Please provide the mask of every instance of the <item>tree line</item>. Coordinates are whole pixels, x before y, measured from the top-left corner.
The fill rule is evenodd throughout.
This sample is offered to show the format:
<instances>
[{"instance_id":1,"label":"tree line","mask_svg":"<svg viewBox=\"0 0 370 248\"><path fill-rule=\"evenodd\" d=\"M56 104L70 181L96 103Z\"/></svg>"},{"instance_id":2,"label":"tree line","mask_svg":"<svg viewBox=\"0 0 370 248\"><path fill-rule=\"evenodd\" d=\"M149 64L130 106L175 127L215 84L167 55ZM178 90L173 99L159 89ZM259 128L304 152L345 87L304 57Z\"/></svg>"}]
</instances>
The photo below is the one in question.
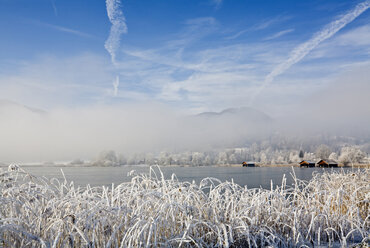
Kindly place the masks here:
<instances>
[{"instance_id":1,"label":"tree line","mask_svg":"<svg viewBox=\"0 0 370 248\"><path fill-rule=\"evenodd\" d=\"M355 164L363 162L367 162L367 154L361 150L359 146L343 146L338 152L334 151L327 145L322 144L317 147L314 152L305 151L302 149L275 149L255 143L248 147L217 150L205 151L196 151L176 152L162 151L157 154L149 153L140 153L128 155L118 154L114 150L102 151L91 163L91 165L98 166L115 166L130 165L147 164L152 165L157 164L163 166L179 165L182 166L202 166L217 165L240 164L244 161L251 161L265 165L276 164L293 164L305 160L316 162L321 159L332 160L346 165ZM84 163L80 160L76 160L74 164L80 163Z\"/></svg>"}]
</instances>

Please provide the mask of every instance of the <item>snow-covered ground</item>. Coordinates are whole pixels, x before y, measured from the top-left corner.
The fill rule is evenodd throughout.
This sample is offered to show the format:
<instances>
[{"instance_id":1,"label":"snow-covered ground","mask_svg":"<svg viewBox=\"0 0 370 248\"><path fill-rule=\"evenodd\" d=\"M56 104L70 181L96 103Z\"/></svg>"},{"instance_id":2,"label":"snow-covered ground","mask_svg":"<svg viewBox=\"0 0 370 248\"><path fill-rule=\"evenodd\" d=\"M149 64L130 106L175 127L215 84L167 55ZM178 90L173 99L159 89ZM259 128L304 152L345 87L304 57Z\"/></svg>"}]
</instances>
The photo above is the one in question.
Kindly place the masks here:
<instances>
[{"instance_id":1,"label":"snow-covered ground","mask_svg":"<svg viewBox=\"0 0 370 248\"><path fill-rule=\"evenodd\" d=\"M328 172L323 174L315 174L311 180L306 182L295 179L294 187L288 187L284 177L280 186L270 189L248 189L232 182L223 182L213 178L205 178L199 183L178 181L175 175L166 179L158 168L150 168L148 174L132 175L132 181L111 187L77 187L71 182L35 177L16 167L12 167L0 173L0 245L7 247L29 247L33 246L52 247L217 247L255 247L268 246L277 247L326 246L335 244L344 247L356 243L369 244L370 226L370 170L365 170Z\"/></svg>"}]
</instances>

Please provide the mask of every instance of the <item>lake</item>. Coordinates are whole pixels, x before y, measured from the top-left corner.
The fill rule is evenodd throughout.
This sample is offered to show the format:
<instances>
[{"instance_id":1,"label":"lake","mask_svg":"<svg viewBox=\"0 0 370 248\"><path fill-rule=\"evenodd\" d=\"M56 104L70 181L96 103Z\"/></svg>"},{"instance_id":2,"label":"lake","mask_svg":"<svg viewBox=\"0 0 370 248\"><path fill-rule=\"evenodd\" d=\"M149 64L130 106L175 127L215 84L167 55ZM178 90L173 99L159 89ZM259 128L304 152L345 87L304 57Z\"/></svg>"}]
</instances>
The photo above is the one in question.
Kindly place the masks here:
<instances>
[{"instance_id":1,"label":"lake","mask_svg":"<svg viewBox=\"0 0 370 248\"><path fill-rule=\"evenodd\" d=\"M274 185L281 184L284 173L287 179L287 184L291 185L293 181L291 174L294 170L295 175L302 180L311 180L313 172L321 172L334 170L342 170L338 168L325 169L321 168L275 167L222 167L205 166L201 167L160 167L166 179L170 179L172 174L175 174L180 181L194 181L198 183L204 178L209 177L219 178L222 181L229 181L234 180L234 182L242 186L246 186L249 188L263 188L270 189L272 180ZM68 181L73 181L76 185L85 186L89 184L92 186L98 186L102 185L109 186L113 183L117 185L123 182L128 182L132 178L127 174L134 169L138 173L149 173L149 166L133 166L111 167L60 167L54 166L50 167L44 166L28 166L22 168L26 171L36 176L44 176L48 178L55 178L63 180L62 169ZM349 167L344 170L351 170ZM157 173L158 169L154 167Z\"/></svg>"}]
</instances>

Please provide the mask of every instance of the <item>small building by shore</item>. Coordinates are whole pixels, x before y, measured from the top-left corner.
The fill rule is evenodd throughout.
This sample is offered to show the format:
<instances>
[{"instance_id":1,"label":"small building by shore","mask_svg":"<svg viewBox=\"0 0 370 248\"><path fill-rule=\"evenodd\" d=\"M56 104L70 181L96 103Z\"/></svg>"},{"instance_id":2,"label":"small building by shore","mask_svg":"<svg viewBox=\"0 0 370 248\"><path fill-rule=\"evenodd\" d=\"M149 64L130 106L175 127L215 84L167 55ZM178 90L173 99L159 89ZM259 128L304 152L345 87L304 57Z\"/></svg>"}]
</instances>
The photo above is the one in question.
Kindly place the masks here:
<instances>
[{"instance_id":1,"label":"small building by shore","mask_svg":"<svg viewBox=\"0 0 370 248\"><path fill-rule=\"evenodd\" d=\"M338 163L336 161L332 160L320 160L317 164L319 167L330 168L338 167Z\"/></svg>"},{"instance_id":2,"label":"small building by shore","mask_svg":"<svg viewBox=\"0 0 370 248\"><path fill-rule=\"evenodd\" d=\"M242 164L243 167L255 167L256 166L255 162L245 162L245 160Z\"/></svg>"},{"instance_id":3,"label":"small building by shore","mask_svg":"<svg viewBox=\"0 0 370 248\"><path fill-rule=\"evenodd\" d=\"M299 163L300 167L315 167L315 162L304 160L303 160Z\"/></svg>"}]
</instances>

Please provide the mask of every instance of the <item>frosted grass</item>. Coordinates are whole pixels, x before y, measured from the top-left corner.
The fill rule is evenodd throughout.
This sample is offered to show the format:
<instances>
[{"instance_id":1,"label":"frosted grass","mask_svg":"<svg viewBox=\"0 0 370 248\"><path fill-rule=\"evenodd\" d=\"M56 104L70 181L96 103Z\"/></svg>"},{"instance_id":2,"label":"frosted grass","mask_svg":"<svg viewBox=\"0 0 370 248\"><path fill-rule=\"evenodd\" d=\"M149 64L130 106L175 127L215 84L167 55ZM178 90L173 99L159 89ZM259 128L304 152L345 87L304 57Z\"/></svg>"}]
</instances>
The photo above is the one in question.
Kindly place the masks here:
<instances>
[{"instance_id":1,"label":"frosted grass","mask_svg":"<svg viewBox=\"0 0 370 248\"><path fill-rule=\"evenodd\" d=\"M369 209L370 201L370 183L369 170L326 172L322 174L315 174L309 182L299 180L292 174L295 182L293 187L286 186L286 178L282 179L281 185L271 186L270 190L244 188L232 182L222 182L213 178L205 178L199 183L178 181L175 175L166 180L159 168L150 168L148 174L138 175L131 171L132 181L109 187L76 187L72 182L36 177L15 166L11 166L9 170L0 172L0 205L0 246L9 247L264 247L309 247L320 245L345 247L355 244L362 244L364 248L369 245L370 225Z\"/></svg>"}]
</instances>

